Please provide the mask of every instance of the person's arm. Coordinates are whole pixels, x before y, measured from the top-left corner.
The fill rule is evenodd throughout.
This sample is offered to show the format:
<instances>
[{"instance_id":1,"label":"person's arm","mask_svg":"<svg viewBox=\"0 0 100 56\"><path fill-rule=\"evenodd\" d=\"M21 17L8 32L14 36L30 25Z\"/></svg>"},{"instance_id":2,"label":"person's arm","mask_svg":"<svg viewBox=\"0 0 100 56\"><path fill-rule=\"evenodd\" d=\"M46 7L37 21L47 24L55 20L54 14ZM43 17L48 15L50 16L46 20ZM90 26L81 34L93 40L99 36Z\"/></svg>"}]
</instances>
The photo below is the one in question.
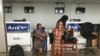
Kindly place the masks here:
<instances>
[{"instance_id":1,"label":"person's arm","mask_svg":"<svg viewBox=\"0 0 100 56\"><path fill-rule=\"evenodd\" d=\"M34 43L35 40L35 30L33 30L32 33L32 39Z\"/></svg>"},{"instance_id":2,"label":"person's arm","mask_svg":"<svg viewBox=\"0 0 100 56\"><path fill-rule=\"evenodd\" d=\"M32 34L34 37L36 33L34 29Z\"/></svg>"},{"instance_id":3,"label":"person's arm","mask_svg":"<svg viewBox=\"0 0 100 56\"><path fill-rule=\"evenodd\" d=\"M45 32L41 34L40 35L40 39L42 39L42 40L46 38L47 36L46 32Z\"/></svg>"},{"instance_id":4,"label":"person's arm","mask_svg":"<svg viewBox=\"0 0 100 56\"><path fill-rule=\"evenodd\" d=\"M56 29L53 30L54 37L57 37L58 35L58 30Z\"/></svg>"},{"instance_id":5,"label":"person's arm","mask_svg":"<svg viewBox=\"0 0 100 56\"><path fill-rule=\"evenodd\" d=\"M40 35L36 33L36 28L33 32L33 36L38 37Z\"/></svg>"},{"instance_id":6,"label":"person's arm","mask_svg":"<svg viewBox=\"0 0 100 56\"><path fill-rule=\"evenodd\" d=\"M35 30L33 30L31 34L32 37L36 36L35 35Z\"/></svg>"},{"instance_id":7,"label":"person's arm","mask_svg":"<svg viewBox=\"0 0 100 56\"><path fill-rule=\"evenodd\" d=\"M66 29L63 31L68 32L72 29Z\"/></svg>"}]
</instances>

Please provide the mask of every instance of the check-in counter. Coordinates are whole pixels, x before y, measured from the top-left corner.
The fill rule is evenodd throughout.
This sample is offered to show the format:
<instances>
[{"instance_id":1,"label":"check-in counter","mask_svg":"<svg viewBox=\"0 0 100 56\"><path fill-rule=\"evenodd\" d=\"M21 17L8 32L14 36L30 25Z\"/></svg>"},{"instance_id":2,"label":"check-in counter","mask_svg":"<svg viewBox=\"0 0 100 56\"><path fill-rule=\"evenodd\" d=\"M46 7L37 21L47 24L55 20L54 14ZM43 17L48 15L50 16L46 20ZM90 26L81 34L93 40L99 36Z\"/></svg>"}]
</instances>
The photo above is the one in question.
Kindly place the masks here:
<instances>
[{"instance_id":1,"label":"check-in counter","mask_svg":"<svg viewBox=\"0 0 100 56\"><path fill-rule=\"evenodd\" d=\"M31 34L30 27L31 29L30 24L30 22L6 22L6 29L7 43L7 48L9 52L10 47L13 45L19 44L20 45L23 47L24 51L31 51Z\"/></svg>"}]
</instances>

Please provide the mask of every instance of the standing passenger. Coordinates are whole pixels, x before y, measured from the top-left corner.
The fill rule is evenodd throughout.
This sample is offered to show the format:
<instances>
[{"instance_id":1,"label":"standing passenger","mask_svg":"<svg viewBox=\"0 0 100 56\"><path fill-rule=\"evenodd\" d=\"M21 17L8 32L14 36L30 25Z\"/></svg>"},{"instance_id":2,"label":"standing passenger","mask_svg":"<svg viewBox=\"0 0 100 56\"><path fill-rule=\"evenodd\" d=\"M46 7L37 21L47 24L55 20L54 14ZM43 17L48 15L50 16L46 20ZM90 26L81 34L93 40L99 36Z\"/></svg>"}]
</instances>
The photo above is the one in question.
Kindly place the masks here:
<instances>
[{"instance_id":1,"label":"standing passenger","mask_svg":"<svg viewBox=\"0 0 100 56\"><path fill-rule=\"evenodd\" d=\"M46 36L45 27L44 29L40 23L37 24L37 29L35 29L33 34L34 36L34 48L40 51L38 52L41 53L42 53L43 49L45 46L43 45L46 45Z\"/></svg>"},{"instance_id":2,"label":"standing passenger","mask_svg":"<svg viewBox=\"0 0 100 56\"><path fill-rule=\"evenodd\" d=\"M54 54L59 55L61 55L61 49L62 41L62 37L64 30L64 26L62 21L58 21L55 28L53 32L54 36L53 48Z\"/></svg>"}]
</instances>

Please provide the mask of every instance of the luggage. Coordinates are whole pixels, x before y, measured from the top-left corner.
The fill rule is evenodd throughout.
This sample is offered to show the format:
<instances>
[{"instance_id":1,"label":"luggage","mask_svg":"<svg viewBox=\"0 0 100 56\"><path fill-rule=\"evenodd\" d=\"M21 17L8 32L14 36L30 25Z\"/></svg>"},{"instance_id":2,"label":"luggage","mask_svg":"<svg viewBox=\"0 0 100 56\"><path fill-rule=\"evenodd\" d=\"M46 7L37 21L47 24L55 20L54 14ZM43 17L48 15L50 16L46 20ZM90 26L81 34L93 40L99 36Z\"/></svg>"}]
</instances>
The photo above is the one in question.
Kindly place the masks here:
<instances>
[{"instance_id":1,"label":"luggage","mask_svg":"<svg viewBox=\"0 0 100 56\"><path fill-rule=\"evenodd\" d=\"M11 46L11 47L9 51L9 56L24 56L24 52L22 47L19 45L15 45Z\"/></svg>"},{"instance_id":2,"label":"luggage","mask_svg":"<svg viewBox=\"0 0 100 56\"><path fill-rule=\"evenodd\" d=\"M54 36L54 34L53 33L49 33L50 38L49 42L50 40L50 44L53 44Z\"/></svg>"},{"instance_id":3,"label":"luggage","mask_svg":"<svg viewBox=\"0 0 100 56\"><path fill-rule=\"evenodd\" d=\"M69 32L64 32L64 36L63 34L62 38L66 44L66 42L72 43L77 41L78 40L74 37L73 36L73 32L69 33L71 32L67 33Z\"/></svg>"}]
</instances>

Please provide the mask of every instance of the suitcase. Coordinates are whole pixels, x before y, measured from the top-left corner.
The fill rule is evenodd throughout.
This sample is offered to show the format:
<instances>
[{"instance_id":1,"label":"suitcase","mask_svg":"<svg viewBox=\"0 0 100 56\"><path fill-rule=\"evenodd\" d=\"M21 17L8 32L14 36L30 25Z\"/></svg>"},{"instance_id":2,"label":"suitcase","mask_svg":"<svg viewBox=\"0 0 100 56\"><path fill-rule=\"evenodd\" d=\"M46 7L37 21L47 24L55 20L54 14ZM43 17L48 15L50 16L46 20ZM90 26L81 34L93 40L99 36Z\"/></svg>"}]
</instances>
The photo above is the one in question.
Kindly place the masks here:
<instances>
[{"instance_id":1,"label":"suitcase","mask_svg":"<svg viewBox=\"0 0 100 56\"><path fill-rule=\"evenodd\" d=\"M22 47L19 45L15 45L11 46L11 47L9 51L9 56L24 56L24 52Z\"/></svg>"}]
</instances>

